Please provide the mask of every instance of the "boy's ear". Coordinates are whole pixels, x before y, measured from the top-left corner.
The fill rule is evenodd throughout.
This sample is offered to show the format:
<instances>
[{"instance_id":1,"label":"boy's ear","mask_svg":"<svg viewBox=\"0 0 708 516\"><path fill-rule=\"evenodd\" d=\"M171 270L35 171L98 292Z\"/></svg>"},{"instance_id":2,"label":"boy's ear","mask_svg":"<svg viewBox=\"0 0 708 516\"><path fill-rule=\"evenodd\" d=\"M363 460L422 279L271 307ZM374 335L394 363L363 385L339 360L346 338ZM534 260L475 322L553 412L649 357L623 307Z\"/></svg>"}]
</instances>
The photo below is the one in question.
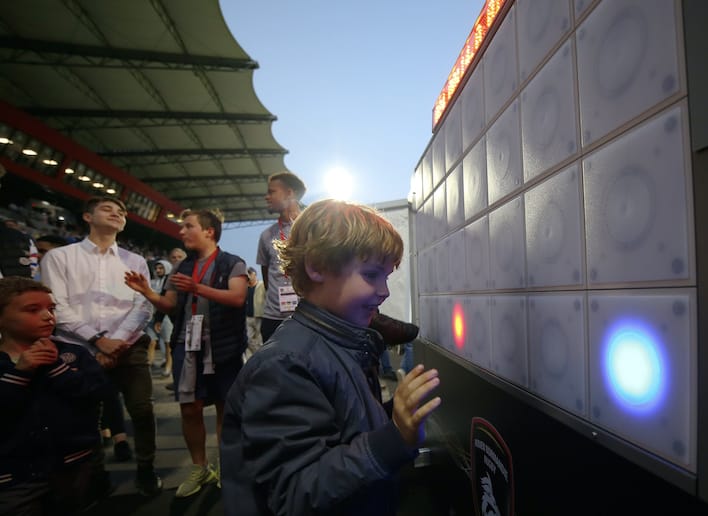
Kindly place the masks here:
<instances>
[{"instance_id":1,"label":"boy's ear","mask_svg":"<svg viewBox=\"0 0 708 516\"><path fill-rule=\"evenodd\" d=\"M324 279L324 275L320 271L315 268L309 260L305 260L305 268L307 273L310 280L317 283L321 283Z\"/></svg>"},{"instance_id":2,"label":"boy's ear","mask_svg":"<svg viewBox=\"0 0 708 516\"><path fill-rule=\"evenodd\" d=\"M84 212L82 215L83 221L87 222L85 223L90 223L91 217L91 213L87 212Z\"/></svg>"}]
</instances>

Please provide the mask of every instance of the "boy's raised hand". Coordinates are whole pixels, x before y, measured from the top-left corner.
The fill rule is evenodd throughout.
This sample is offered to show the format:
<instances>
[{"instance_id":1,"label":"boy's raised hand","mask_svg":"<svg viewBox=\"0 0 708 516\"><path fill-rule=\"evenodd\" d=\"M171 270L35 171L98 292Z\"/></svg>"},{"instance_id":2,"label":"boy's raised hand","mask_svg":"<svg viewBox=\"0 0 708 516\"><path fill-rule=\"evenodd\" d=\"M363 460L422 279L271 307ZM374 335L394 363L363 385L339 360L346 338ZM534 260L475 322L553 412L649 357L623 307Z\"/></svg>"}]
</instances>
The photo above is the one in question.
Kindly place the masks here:
<instances>
[{"instance_id":1,"label":"boy's raised hand","mask_svg":"<svg viewBox=\"0 0 708 516\"><path fill-rule=\"evenodd\" d=\"M16 369L24 371L33 371L38 367L44 365L53 364L58 359L58 352L56 347L52 341L48 338L40 338L27 349L20 354Z\"/></svg>"},{"instance_id":2,"label":"boy's raised hand","mask_svg":"<svg viewBox=\"0 0 708 516\"><path fill-rule=\"evenodd\" d=\"M439 385L438 370L432 369L425 372L424 365L416 365L399 384L394 394L393 407L393 421L407 444L411 446L418 446L424 440L424 423L427 417L440 405L441 401L440 397L435 397L419 407L420 402L435 388Z\"/></svg>"},{"instance_id":3,"label":"boy's raised hand","mask_svg":"<svg viewBox=\"0 0 708 516\"><path fill-rule=\"evenodd\" d=\"M134 271L126 271L124 278L125 284L130 288L144 295L148 293L152 290L148 280L145 276L138 272Z\"/></svg>"}]
</instances>

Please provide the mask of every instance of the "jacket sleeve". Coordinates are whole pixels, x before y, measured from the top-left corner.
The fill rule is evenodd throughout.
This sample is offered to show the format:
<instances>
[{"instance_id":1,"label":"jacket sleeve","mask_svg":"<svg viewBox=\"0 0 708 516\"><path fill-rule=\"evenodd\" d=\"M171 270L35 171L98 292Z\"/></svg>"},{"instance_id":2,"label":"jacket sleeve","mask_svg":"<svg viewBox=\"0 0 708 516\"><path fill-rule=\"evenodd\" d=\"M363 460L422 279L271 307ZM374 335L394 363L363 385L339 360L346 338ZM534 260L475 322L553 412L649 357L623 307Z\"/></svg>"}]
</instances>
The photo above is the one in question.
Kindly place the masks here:
<instances>
[{"instance_id":1,"label":"jacket sleeve","mask_svg":"<svg viewBox=\"0 0 708 516\"><path fill-rule=\"evenodd\" d=\"M32 390L30 386L35 372L20 371L16 369L9 359L0 361L0 403L5 411L23 410L30 407L30 399L32 395Z\"/></svg>"},{"instance_id":2,"label":"jacket sleeve","mask_svg":"<svg viewBox=\"0 0 708 516\"><path fill-rule=\"evenodd\" d=\"M344 424L304 363L300 363L297 357L287 355L271 360L263 360L245 379L241 416L244 461L254 473L254 481L259 492L268 493L267 504L272 512L279 515L297 515L318 514L333 510L358 493L370 483L389 476L413 456L392 422L368 433L360 433L349 442L342 442L339 425Z\"/></svg>"}]
</instances>

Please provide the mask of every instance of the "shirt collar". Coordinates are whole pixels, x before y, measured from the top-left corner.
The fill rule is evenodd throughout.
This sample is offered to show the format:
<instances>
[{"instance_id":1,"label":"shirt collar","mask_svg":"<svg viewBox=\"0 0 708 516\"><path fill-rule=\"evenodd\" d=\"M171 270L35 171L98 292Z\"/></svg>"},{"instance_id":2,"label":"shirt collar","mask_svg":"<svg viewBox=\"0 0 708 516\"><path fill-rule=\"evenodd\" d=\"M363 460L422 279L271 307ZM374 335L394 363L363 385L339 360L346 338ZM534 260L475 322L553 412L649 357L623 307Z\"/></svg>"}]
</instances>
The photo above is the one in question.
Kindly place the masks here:
<instances>
[{"instance_id":1,"label":"shirt collar","mask_svg":"<svg viewBox=\"0 0 708 516\"><path fill-rule=\"evenodd\" d=\"M87 236L86 238L79 243L83 248L90 253L99 253L99 249L97 245L91 241ZM111 254L116 255L118 254L118 247L116 241L107 249Z\"/></svg>"}]
</instances>

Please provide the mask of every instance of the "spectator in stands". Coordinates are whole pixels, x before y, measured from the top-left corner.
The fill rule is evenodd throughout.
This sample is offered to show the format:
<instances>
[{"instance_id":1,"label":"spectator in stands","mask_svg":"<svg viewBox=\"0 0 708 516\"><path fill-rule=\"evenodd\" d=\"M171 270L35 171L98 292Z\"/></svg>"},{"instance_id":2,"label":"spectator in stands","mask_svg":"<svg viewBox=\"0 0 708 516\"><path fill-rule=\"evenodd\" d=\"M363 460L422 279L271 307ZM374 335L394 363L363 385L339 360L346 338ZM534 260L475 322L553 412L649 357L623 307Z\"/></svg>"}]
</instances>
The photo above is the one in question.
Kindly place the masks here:
<instances>
[{"instance_id":1,"label":"spectator in stands","mask_svg":"<svg viewBox=\"0 0 708 516\"><path fill-rule=\"evenodd\" d=\"M163 358L160 364L156 364L158 368L162 369L162 376L168 377L171 373L171 358L168 366L168 358L167 347L173 328L170 318L162 313L159 322L156 317L161 313L157 311L155 315L148 325L146 332L150 336L151 340L148 351L148 361L151 366L155 366L154 359L155 350L158 344ZM166 286L166 282L172 266L168 260L158 260L154 265L154 274L150 281L150 285L154 292L162 293Z\"/></svg>"},{"instance_id":2,"label":"spectator in stands","mask_svg":"<svg viewBox=\"0 0 708 516\"><path fill-rule=\"evenodd\" d=\"M40 263L44 255L50 250L57 247L61 247L68 244L68 241L64 238L60 236L56 235L44 235L36 238L36 244L38 255L38 260Z\"/></svg>"},{"instance_id":3,"label":"spectator in stands","mask_svg":"<svg viewBox=\"0 0 708 516\"><path fill-rule=\"evenodd\" d=\"M248 290L246 302L246 319L247 329L248 347L244 354L244 362L261 347L263 343L260 331L261 320L265 301L265 288L263 282L257 279L257 271L252 267L248 267Z\"/></svg>"},{"instance_id":4,"label":"spectator in stands","mask_svg":"<svg viewBox=\"0 0 708 516\"><path fill-rule=\"evenodd\" d=\"M260 236L257 254L257 264L261 265L263 280L266 292L266 298L261 325L262 342L266 342L283 320L291 315L297 303L298 299L293 289L289 278L281 272L279 258L273 242L286 240L289 236L292 224L300 213L300 200L307 190L301 179L291 172L282 172L271 175L268 179L268 189L265 198L267 205L268 211L279 215L277 222L264 230Z\"/></svg>"},{"instance_id":5,"label":"spectator in stands","mask_svg":"<svg viewBox=\"0 0 708 516\"><path fill-rule=\"evenodd\" d=\"M221 436L224 400L242 364L242 354L246 348L245 312L244 307L247 291L247 274L245 262L239 257L220 250L218 246L223 218L218 210L201 209L182 213L182 227L180 234L190 254L170 277L165 295L154 292L150 287L144 273L132 271L125 274L126 284L146 297L158 310L173 314L174 329L171 342L173 353L173 371L176 399L180 404L183 433L193 464L187 479L177 488L176 497L188 497L200 491L204 485L219 482L219 460L215 469L209 462L206 453L206 432L203 413L204 406L215 404L217 416L216 435Z\"/></svg>"},{"instance_id":6,"label":"spectator in stands","mask_svg":"<svg viewBox=\"0 0 708 516\"><path fill-rule=\"evenodd\" d=\"M18 229L16 221L7 218L0 226L0 258L0 277L7 276L21 276L30 278L36 275L38 261L37 250L35 242L30 236ZM6 223L10 220L10 224Z\"/></svg>"},{"instance_id":7,"label":"spectator in stands","mask_svg":"<svg viewBox=\"0 0 708 516\"><path fill-rule=\"evenodd\" d=\"M124 276L127 271L136 270L148 275L148 265L142 257L117 246L116 237L126 225L126 208L121 200L110 197L94 197L87 201L82 218L89 225L89 236L80 242L51 250L43 258L41 267L43 280L53 291L57 301L57 336L68 342L81 345L90 350L105 369L110 379L122 394L133 423L137 466L136 487L143 496L153 496L161 491L163 483L153 468L156 446L156 429L152 398L152 380L147 360L147 349L150 338L142 332L152 315L152 308L144 298L124 285Z\"/></svg>"},{"instance_id":8,"label":"spectator in stands","mask_svg":"<svg viewBox=\"0 0 708 516\"><path fill-rule=\"evenodd\" d=\"M398 386L392 402L392 422L382 404L377 374L378 358L385 346L378 332L367 329L378 306L389 296L387 277L401 261L404 243L392 225L368 207L325 199L306 208L294 224L288 241L276 242L285 271L301 299L293 315L281 325L269 342L245 364L228 396L222 442L224 510L227 516L285 514L394 515L396 501L395 472L415 456L423 435L424 420L441 403L439 398L421 402L439 383L436 371L417 366Z\"/></svg>"},{"instance_id":9,"label":"spectator in stands","mask_svg":"<svg viewBox=\"0 0 708 516\"><path fill-rule=\"evenodd\" d=\"M35 242L37 251L37 257L38 263L40 263L45 253L54 248L63 246L69 244L64 238L57 235L45 235L37 238ZM34 280L41 281L41 276L40 269L38 266L34 276Z\"/></svg>"},{"instance_id":10,"label":"spectator in stands","mask_svg":"<svg viewBox=\"0 0 708 516\"><path fill-rule=\"evenodd\" d=\"M172 249L168 254L168 259L174 271L182 260L186 259L187 254L183 249L178 247ZM171 337L166 342L166 361L164 372L165 376L169 376L172 372L172 353L170 345ZM163 320L169 317L163 312L157 311L155 315L155 330L157 333L161 332ZM174 383L170 382L165 387L169 390L174 390ZM166 283L159 295L165 295L166 289L165 291ZM173 332L173 327L170 320L170 326Z\"/></svg>"},{"instance_id":11,"label":"spectator in stands","mask_svg":"<svg viewBox=\"0 0 708 516\"><path fill-rule=\"evenodd\" d=\"M99 400L108 384L106 376L91 355L80 346L51 340L55 324L55 304L49 288L28 278L14 276L0 279L0 399L4 419L0 427L0 515L73 515L87 503L92 452L99 442L97 426Z\"/></svg>"},{"instance_id":12,"label":"spectator in stands","mask_svg":"<svg viewBox=\"0 0 708 516\"><path fill-rule=\"evenodd\" d=\"M179 248L173 248L170 252L168 256L168 260L169 260L173 268L176 268L178 264L182 261L187 257L187 253L183 249Z\"/></svg>"}]
</instances>

